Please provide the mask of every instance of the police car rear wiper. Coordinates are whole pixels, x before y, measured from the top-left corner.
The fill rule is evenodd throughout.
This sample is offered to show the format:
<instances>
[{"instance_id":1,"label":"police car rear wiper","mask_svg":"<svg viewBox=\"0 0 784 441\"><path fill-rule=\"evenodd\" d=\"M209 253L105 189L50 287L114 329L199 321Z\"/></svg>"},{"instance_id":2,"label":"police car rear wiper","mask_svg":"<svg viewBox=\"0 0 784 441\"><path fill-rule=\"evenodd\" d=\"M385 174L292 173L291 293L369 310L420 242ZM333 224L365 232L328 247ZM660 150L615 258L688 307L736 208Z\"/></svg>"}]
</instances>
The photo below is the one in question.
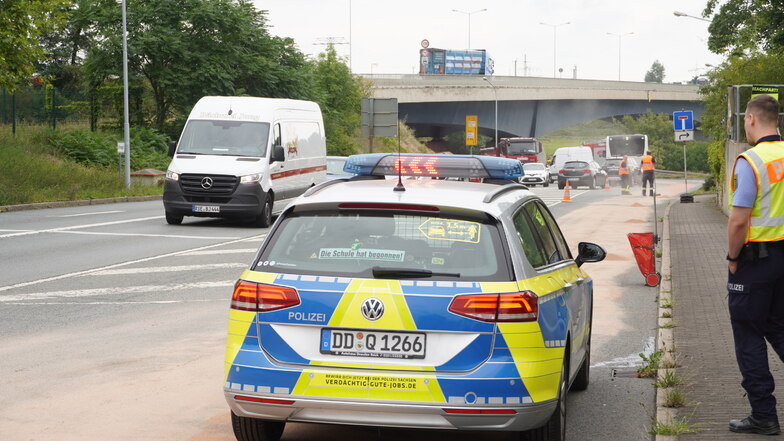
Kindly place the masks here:
<instances>
[{"instance_id":1,"label":"police car rear wiper","mask_svg":"<svg viewBox=\"0 0 784 441\"><path fill-rule=\"evenodd\" d=\"M429 270L404 268L382 267L377 266L372 268L373 276L376 278L390 278L394 279L417 278L424 278L436 276L453 277L460 277L459 273L434 272Z\"/></svg>"}]
</instances>

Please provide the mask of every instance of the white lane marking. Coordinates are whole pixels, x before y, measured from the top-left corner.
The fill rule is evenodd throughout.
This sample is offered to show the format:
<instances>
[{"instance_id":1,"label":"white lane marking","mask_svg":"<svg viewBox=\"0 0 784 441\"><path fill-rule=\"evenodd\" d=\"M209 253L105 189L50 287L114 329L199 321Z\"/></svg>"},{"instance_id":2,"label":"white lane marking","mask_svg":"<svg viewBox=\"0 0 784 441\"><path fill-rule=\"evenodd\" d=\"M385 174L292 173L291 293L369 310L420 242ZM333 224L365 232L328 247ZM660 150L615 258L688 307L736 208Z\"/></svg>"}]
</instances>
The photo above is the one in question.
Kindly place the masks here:
<instances>
[{"instance_id":1,"label":"white lane marking","mask_svg":"<svg viewBox=\"0 0 784 441\"><path fill-rule=\"evenodd\" d=\"M113 236L123 236L146 237L182 238L189 239L227 239L225 240L239 239L235 236L199 236L177 235L156 234L134 233L97 232L73 231L55 231L52 233L67 234L96 235Z\"/></svg>"},{"instance_id":2,"label":"white lane marking","mask_svg":"<svg viewBox=\"0 0 784 441\"><path fill-rule=\"evenodd\" d=\"M624 357L619 357L609 361L596 363L590 367L600 367L621 368L638 367L643 365L643 360L639 353L636 354L632 354ZM644 342L642 354L648 357L655 351L656 342L655 341L655 337L651 336Z\"/></svg>"},{"instance_id":3,"label":"white lane marking","mask_svg":"<svg viewBox=\"0 0 784 441\"><path fill-rule=\"evenodd\" d=\"M29 230L11 229L0 229L0 232L29 232L34 230Z\"/></svg>"},{"instance_id":4,"label":"white lane marking","mask_svg":"<svg viewBox=\"0 0 784 441\"><path fill-rule=\"evenodd\" d=\"M246 238L215 244L199 247L191 249L154 256L116 264L109 265L102 267L70 273L60 275L47 278L0 287L0 292L41 283L59 280L93 273L99 271L111 269L125 266L154 260L164 258L176 256L195 251L204 250L246 241L250 239L257 239L262 236L254 236L256 237Z\"/></svg>"},{"instance_id":5,"label":"white lane marking","mask_svg":"<svg viewBox=\"0 0 784 441\"><path fill-rule=\"evenodd\" d=\"M165 292L192 289L217 288L231 288L237 280L224 281L173 284L165 285L147 285L128 287L112 287L76 290L54 291L47 291L35 293L28 293L12 295L0 296L0 303L13 302L19 302L27 300L38 300L64 298L74 298L94 296L105 296L126 294L135 294L155 292Z\"/></svg>"},{"instance_id":6,"label":"white lane marking","mask_svg":"<svg viewBox=\"0 0 784 441\"><path fill-rule=\"evenodd\" d=\"M210 302L226 302L228 298L221 298L219 299L202 299L180 300L141 301L104 301L82 302L8 302L4 304L9 305L28 306L33 305L76 305L80 306L85 305L131 305L162 304L178 304L187 303Z\"/></svg>"},{"instance_id":7,"label":"white lane marking","mask_svg":"<svg viewBox=\"0 0 784 441\"><path fill-rule=\"evenodd\" d=\"M87 216L91 215L108 214L117 213L121 213L125 211L119 210L113 210L111 211L93 212L74 214L66 215L54 216L57 217L65 217L63 218L72 217Z\"/></svg>"},{"instance_id":8,"label":"white lane marking","mask_svg":"<svg viewBox=\"0 0 784 441\"><path fill-rule=\"evenodd\" d=\"M189 256L212 255L220 254L251 253L255 253L259 248L252 248L250 249L232 249L226 250L204 251L200 251L190 252L182 255Z\"/></svg>"},{"instance_id":9,"label":"white lane marking","mask_svg":"<svg viewBox=\"0 0 784 441\"><path fill-rule=\"evenodd\" d=\"M0 235L0 238L3 238L19 236L37 234L51 232L60 232L78 229L112 225L135 222L140 222L155 219L162 219L164 216L153 216L143 218L129 219L116 221L99 223L78 225L67 227L56 228L43 230L36 230L19 233Z\"/></svg>"},{"instance_id":10,"label":"white lane marking","mask_svg":"<svg viewBox=\"0 0 784 441\"><path fill-rule=\"evenodd\" d=\"M120 275L135 274L174 272L199 270L199 271L224 268L232 268L247 267L248 263L216 263L214 264L192 265L188 265L164 267L147 267L139 268L117 269L98 271L91 273L90 276Z\"/></svg>"}]
</instances>

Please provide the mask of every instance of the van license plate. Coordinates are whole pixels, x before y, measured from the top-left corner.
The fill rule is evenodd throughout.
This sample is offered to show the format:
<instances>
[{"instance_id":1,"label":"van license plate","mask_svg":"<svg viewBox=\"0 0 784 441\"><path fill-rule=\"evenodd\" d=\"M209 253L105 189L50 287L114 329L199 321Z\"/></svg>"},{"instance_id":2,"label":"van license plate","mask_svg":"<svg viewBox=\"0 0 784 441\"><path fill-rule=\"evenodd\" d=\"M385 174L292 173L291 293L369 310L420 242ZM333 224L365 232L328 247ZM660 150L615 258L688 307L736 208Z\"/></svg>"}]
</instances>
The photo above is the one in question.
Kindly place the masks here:
<instances>
[{"instance_id":1,"label":"van license plate","mask_svg":"<svg viewBox=\"0 0 784 441\"><path fill-rule=\"evenodd\" d=\"M192 210L193 212L210 213L219 213L220 211L220 206L200 205L194 205L192 206Z\"/></svg>"},{"instance_id":2,"label":"van license plate","mask_svg":"<svg viewBox=\"0 0 784 441\"><path fill-rule=\"evenodd\" d=\"M426 334L410 332L386 332L350 329L332 329L322 328L321 335L320 353L344 356L352 356L378 358L421 359L425 358Z\"/></svg>"}]
</instances>

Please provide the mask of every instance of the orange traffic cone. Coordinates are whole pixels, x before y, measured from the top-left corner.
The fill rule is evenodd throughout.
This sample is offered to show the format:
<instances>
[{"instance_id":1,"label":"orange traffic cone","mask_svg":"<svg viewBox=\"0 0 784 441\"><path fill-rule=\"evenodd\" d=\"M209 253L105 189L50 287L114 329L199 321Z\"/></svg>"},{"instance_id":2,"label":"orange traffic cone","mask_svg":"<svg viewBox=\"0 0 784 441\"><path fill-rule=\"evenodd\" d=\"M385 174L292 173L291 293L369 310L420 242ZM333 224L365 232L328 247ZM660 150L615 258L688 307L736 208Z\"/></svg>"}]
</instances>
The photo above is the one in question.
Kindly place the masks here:
<instances>
[{"instance_id":1,"label":"orange traffic cone","mask_svg":"<svg viewBox=\"0 0 784 441\"><path fill-rule=\"evenodd\" d=\"M605 191L609 191L611 189L609 183L609 179L605 178L605 185L603 189Z\"/></svg>"},{"instance_id":2,"label":"orange traffic cone","mask_svg":"<svg viewBox=\"0 0 784 441\"><path fill-rule=\"evenodd\" d=\"M568 180L567 179L566 184L564 190L564 195L562 201L563 202L572 202L571 199L570 194L571 188Z\"/></svg>"}]
</instances>

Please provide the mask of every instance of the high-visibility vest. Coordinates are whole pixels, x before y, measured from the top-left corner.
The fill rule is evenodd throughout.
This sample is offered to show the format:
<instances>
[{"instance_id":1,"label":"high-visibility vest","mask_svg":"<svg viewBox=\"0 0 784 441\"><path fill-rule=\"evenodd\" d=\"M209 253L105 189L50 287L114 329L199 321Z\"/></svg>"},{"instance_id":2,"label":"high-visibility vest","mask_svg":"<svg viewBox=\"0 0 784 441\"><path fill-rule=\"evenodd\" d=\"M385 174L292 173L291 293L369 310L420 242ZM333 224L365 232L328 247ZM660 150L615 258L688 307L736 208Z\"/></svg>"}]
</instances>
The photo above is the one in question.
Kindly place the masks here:
<instances>
[{"instance_id":1,"label":"high-visibility vest","mask_svg":"<svg viewBox=\"0 0 784 441\"><path fill-rule=\"evenodd\" d=\"M655 168L652 155L647 155L642 158L642 162L641 167L642 171L653 171Z\"/></svg>"},{"instance_id":2,"label":"high-visibility vest","mask_svg":"<svg viewBox=\"0 0 784 441\"><path fill-rule=\"evenodd\" d=\"M627 161L626 160L622 160L622 162L620 164L618 172L619 175L624 175L629 174L629 170Z\"/></svg>"},{"instance_id":3,"label":"high-visibility vest","mask_svg":"<svg viewBox=\"0 0 784 441\"><path fill-rule=\"evenodd\" d=\"M780 141L764 142L739 155L748 161L755 173L757 189L757 193L751 213L751 224L747 235L746 242L768 242L784 240L784 142ZM733 179L730 184L731 193L735 191L735 183ZM730 207L733 202L730 197ZM733 165L733 177L735 166Z\"/></svg>"}]
</instances>

